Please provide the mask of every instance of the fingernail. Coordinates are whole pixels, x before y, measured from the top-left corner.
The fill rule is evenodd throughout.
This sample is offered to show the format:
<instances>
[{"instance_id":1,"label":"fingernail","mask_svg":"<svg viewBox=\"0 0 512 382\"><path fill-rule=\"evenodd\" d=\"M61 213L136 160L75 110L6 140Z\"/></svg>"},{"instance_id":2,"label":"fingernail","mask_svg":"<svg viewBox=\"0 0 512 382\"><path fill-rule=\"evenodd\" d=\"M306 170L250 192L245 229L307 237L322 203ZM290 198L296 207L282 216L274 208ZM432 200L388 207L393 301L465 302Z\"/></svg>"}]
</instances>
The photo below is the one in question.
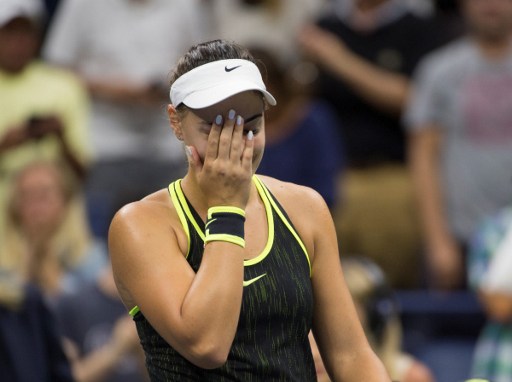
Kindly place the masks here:
<instances>
[{"instance_id":1,"label":"fingernail","mask_svg":"<svg viewBox=\"0 0 512 382\"><path fill-rule=\"evenodd\" d=\"M252 130L250 130L247 134L247 138L249 141L253 140L254 135Z\"/></svg>"},{"instance_id":2,"label":"fingernail","mask_svg":"<svg viewBox=\"0 0 512 382\"><path fill-rule=\"evenodd\" d=\"M216 124L220 126L222 123L222 119L223 121L222 115L217 115L215 119L215 124Z\"/></svg>"},{"instance_id":3,"label":"fingernail","mask_svg":"<svg viewBox=\"0 0 512 382\"><path fill-rule=\"evenodd\" d=\"M236 124L240 126L241 124L242 126L243 120L243 119L240 115L237 117Z\"/></svg>"},{"instance_id":4,"label":"fingernail","mask_svg":"<svg viewBox=\"0 0 512 382\"><path fill-rule=\"evenodd\" d=\"M190 157L192 156L192 154L191 150L189 146L185 146L185 151L187 156Z\"/></svg>"},{"instance_id":5,"label":"fingernail","mask_svg":"<svg viewBox=\"0 0 512 382\"><path fill-rule=\"evenodd\" d=\"M231 120L233 120L235 117L235 111L232 109L231 109L228 114L228 118Z\"/></svg>"}]
</instances>

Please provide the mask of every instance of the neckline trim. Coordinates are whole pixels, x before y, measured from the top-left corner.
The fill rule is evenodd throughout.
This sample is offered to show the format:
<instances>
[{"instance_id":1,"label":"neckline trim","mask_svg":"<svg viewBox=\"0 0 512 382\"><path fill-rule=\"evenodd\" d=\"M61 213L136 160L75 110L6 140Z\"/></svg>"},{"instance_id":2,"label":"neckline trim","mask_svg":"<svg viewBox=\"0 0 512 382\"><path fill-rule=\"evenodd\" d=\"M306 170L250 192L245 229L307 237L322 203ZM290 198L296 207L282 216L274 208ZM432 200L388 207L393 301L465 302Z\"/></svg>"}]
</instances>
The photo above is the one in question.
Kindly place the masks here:
<instances>
[{"instance_id":1,"label":"neckline trim","mask_svg":"<svg viewBox=\"0 0 512 382\"><path fill-rule=\"evenodd\" d=\"M272 205L259 179L257 179L256 175L253 175L253 182L257 188L258 194L264 205L267 220L268 234L267 241L265 246L258 256L253 258L244 260L244 266L249 266L254 265L264 260L269 254L274 242L274 220L272 210ZM190 233L186 221L185 214L188 219L203 242L205 238L205 234L201 226L197 221L192 212L181 187L181 179L175 182L174 190L177 200L173 197L172 199L175 207L179 207L178 215L187 236L188 245L187 258L190 252Z\"/></svg>"}]
</instances>

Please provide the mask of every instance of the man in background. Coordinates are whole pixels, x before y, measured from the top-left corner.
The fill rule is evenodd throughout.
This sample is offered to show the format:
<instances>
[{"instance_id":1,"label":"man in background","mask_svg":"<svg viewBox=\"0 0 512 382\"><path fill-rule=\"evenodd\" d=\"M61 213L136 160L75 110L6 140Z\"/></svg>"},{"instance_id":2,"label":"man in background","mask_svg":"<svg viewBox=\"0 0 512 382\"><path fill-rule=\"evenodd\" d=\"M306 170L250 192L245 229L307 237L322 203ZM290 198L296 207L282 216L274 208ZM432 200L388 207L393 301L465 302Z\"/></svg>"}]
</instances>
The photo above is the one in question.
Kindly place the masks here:
<instances>
[{"instance_id":1,"label":"man in background","mask_svg":"<svg viewBox=\"0 0 512 382\"><path fill-rule=\"evenodd\" d=\"M464 257L468 241L481 220L508 205L512 199L511 173L512 165L512 0L463 0L462 9L468 28L467 35L431 55L423 61L415 77L413 94L405 116L410 135L410 159L426 247L426 257L431 285L438 288L457 288L465 285Z\"/></svg>"}]
</instances>

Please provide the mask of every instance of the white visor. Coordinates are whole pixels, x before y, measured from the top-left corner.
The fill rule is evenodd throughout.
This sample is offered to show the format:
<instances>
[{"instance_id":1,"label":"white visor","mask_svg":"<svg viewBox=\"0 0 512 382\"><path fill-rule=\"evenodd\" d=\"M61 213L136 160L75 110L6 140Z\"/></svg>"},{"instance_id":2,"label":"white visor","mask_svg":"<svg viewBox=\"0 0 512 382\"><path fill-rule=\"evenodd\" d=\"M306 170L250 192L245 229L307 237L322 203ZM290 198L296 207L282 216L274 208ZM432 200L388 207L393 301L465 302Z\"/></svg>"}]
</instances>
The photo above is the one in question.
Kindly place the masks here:
<instances>
[{"instance_id":1,"label":"white visor","mask_svg":"<svg viewBox=\"0 0 512 382\"><path fill-rule=\"evenodd\" d=\"M252 90L261 92L270 105L276 105L276 99L267 91L258 68L253 62L241 59L229 59L225 60L214 61L195 68L178 78L173 84L170 91L170 95L171 103L176 107L182 103L193 109L200 109L213 105L241 92Z\"/></svg>"}]
</instances>

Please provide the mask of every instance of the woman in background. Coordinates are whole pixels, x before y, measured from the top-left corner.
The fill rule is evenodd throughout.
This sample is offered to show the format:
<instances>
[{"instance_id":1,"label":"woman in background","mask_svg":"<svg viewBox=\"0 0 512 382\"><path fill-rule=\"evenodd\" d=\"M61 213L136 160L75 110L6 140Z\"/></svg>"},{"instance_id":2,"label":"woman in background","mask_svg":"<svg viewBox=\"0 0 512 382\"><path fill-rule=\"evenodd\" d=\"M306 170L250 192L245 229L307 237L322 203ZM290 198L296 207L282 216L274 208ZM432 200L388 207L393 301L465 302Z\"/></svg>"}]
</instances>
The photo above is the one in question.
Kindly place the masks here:
<instances>
[{"instance_id":1,"label":"woman in background","mask_svg":"<svg viewBox=\"0 0 512 382\"><path fill-rule=\"evenodd\" d=\"M55 163L42 161L33 163L22 169L14 178L4 236L0 241L0 267L19 275L23 281L34 283L40 287L45 296L52 300L60 294L78 289L83 282L95 279L107 261L106 252L91 236L84 210L83 199L76 190L77 186L65 170Z\"/></svg>"}]
</instances>

